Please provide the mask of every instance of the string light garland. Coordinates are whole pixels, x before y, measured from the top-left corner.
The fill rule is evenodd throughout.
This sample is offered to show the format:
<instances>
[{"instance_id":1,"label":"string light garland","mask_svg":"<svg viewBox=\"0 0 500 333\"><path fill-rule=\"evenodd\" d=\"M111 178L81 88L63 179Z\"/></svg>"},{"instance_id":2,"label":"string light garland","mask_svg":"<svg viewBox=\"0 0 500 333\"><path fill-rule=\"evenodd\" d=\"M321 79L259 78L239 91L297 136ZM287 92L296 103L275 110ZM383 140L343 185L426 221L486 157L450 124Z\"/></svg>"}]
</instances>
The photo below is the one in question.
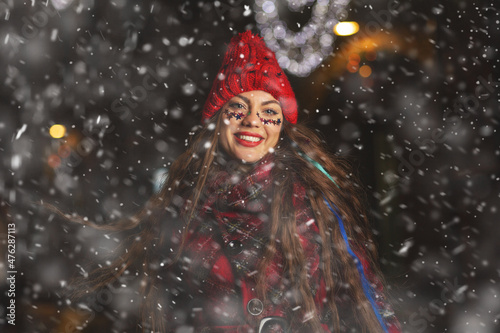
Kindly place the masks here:
<instances>
[{"instance_id":1,"label":"string light garland","mask_svg":"<svg viewBox=\"0 0 500 333\"><path fill-rule=\"evenodd\" d=\"M295 75L303 77L308 75L332 52L334 39L333 28L341 19L345 19L346 7L350 1L346 0L288 0L284 1L270 0L255 0L254 10L257 26L268 47L274 51L280 66ZM280 19L279 12L280 6L288 5L288 10L296 12L301 11L307 7L311 7L311 19L297 32L290 30L284 20Z\"/></svg>"}]
</instances>

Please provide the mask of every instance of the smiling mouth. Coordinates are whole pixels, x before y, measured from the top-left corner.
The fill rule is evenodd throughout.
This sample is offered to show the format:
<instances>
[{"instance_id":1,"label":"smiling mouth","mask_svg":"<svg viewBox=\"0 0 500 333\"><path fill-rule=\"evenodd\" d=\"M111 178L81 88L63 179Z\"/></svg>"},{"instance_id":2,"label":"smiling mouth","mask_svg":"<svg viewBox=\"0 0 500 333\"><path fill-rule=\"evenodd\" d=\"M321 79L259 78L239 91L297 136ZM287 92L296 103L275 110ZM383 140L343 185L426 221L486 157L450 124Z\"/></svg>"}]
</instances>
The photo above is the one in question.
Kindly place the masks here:
<instances>
[{"instance_id":1,"label":"smiling mouth","mask_svg":"<svg viewBox=\"0 0 500 333\"><path fill-rule=\"evenodd\" d=\"M260 137L253 136L238 134L236 134L236 137L242 140L248 141L251 142L258 142L262 140L264 138Z\"/></svg>"},{"instance_id":2,"label":"smiling mouth","mask_svg":"<svg viewBox=\"0 0 500 333\"><path fill-rule=\"evenodd\" d=\"M263 137L249 133L235 133L234 135L237 142L242 145L248 147L254 147L260 144L264 139Z\"/></svg>"}]
</instances>

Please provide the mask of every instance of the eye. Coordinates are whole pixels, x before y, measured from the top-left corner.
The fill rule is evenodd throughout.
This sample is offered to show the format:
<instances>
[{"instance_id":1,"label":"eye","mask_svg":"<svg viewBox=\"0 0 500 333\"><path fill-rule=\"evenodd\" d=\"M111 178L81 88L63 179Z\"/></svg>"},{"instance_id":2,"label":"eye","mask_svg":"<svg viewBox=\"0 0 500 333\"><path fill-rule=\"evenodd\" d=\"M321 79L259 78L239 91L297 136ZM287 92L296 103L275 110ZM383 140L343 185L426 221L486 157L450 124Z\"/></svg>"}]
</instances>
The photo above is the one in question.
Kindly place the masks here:
<instances>
[{"instance_id":1,"label":"eye","mask_svg":"<svg viewBox=\"0 0 500 333\"><path fill-rule=\"evenodd\" d=\"M241 109L243 109L246 107L243 104L236 102L232 103L230 105L231 108Z\"/></svg>"},{"instance_id":2,"label":"eye","mask_svg":"<svg viewBox=\"0 0 500 333\"><path fill-rule=\"evenodd\" d=\"M265 111L264 109L264 114L273 116L278 114L278 112L273 109L266 109Z\"/></svg>"}]
</instances>

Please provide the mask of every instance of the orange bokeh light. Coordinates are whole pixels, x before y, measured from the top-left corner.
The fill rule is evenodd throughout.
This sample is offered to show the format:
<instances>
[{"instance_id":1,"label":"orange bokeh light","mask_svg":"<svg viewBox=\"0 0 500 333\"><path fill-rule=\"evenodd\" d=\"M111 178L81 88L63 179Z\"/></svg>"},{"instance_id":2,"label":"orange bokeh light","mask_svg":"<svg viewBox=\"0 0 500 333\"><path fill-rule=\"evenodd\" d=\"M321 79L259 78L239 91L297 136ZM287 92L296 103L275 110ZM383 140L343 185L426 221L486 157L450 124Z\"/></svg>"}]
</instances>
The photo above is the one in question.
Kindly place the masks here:
<instances>
[{"instance_id":1,"label":"orange bokeh light","mask_svg":"<svg viewBox=\"0 0 500 333\"><path fill-rule=\"evenodd\" d=\"M367 65L363 65L359 70L359 74L363 77L365 78L370 76L372 72L372 71L371 67Z\"/></svg>"},{"instance_id":2,"label":"orange bokeh light","mask_svg":"<svg viewBox=\"0 0 500 333\"><path fill-rule=\"evenodd\" d=\"M53 154L49 156L47 162L49 166L55 169L56 168L60 166L61 162L61 160L59 156L55 154Z\"/></svg>"},{"instance_id":3,"label":"orange bokeh light","mask_svg":"<svg viewBox=\"0 0 500 333\"><path fill-rule=\"evenodd\" d=\"M360 66L356 63L349 62L346 67L346 68L349 72L354 73L358 71L359 67Z\"/></svg>"},{"instance_id":4,"label":"orange bokeh light","mask_svg":"<svg viewBox=\"0 0 500 333\"><path fill-rule=\"evenodd\" d=\"M348 58L350 63L355 63L359 64L359 63L361 59L359 55L360 54L355 53L351 53Z\"/></svg>"}]
</instances>

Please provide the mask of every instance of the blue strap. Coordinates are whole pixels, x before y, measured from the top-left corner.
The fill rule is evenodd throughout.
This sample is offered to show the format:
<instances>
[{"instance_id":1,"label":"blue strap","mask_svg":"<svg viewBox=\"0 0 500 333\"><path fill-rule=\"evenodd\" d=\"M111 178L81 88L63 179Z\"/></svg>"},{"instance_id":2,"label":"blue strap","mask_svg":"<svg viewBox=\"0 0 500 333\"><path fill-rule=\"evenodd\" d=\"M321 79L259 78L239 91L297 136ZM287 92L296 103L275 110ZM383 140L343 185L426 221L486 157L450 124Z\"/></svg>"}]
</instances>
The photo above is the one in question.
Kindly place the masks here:
<instances>
[{"instance_id":1,"label":"blue strap","mask_svg":"<svg viewBox=\"0 0 500 333\"><path fill-rule=\"evenodd\" d=\"M366 277L364 271L362 264L358 257L350 247L347 235L344 226L343 221L338 213L332 207L324 196L324 201L335 216L338 220L341 233L342 237L344 241L348 252L354 260L356 266L361 278L361 281L364 292L371 305L374 312L378 320L384 331L384 332L388 332L387 328L378 310L378 308L372 296L373 290Z\"/></svg>"}]
</instances>

